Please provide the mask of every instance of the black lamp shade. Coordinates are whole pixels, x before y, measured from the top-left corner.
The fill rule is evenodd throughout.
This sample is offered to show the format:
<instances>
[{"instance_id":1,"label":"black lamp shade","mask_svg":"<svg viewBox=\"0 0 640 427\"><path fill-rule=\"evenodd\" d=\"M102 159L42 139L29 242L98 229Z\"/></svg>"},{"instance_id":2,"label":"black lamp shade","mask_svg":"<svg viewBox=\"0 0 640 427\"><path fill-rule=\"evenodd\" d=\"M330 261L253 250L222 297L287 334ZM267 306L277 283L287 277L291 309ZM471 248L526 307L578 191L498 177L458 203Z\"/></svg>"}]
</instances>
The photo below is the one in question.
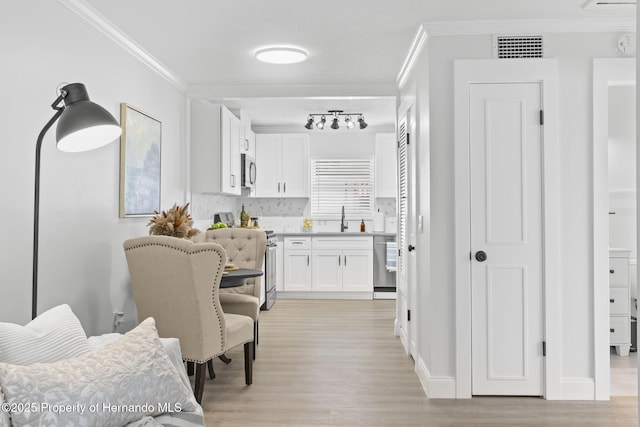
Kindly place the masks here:
<instances>
[{"instance_id":1,"label":"black lamp shade","mask_svg":"<svg viewBox=\"0 0 640 427\"><path fill-rule=\"evenodd\" d=\"M57 147L62 151L71 152L87 151L101 147L111 142L120 136L121 128L116 119L104 108L90 101L84 85L79 83L73 83L62 88L67 94L64 99L66 106L58 122L56 132Z\"/></svg>"},{"instance_id":2,"label":"black lamp shade","mask_svg":"<svg viewBox=\"0 0 640 427\"><path fill-rule=\"evenodd\" d=\"M365 129L368 125L364 120L363 116L358 119L359 124L359 128L361 129Z\"/></svg>"},{"instance_id":3,"label":"black lamp shade","mask_svg":"<svg viewBox=\"0 0 640 427\"><path fill-rule=\"evenodd\" d=\"M338 129L339 127L338 119L337 117L333 119L331 126L332 129Z\"/></svg>"},{"instance_id":4,"label":"black lamp shade","mask_svg":"<svg viewBox=\"0 0 640 427\"><path fill-rule=\"evenodd\" d=\"M314 127L313 126L314 121L312 117L309 117L305 126L304 127L309 130L310 130Z\"/></svg>"}]
</instances>

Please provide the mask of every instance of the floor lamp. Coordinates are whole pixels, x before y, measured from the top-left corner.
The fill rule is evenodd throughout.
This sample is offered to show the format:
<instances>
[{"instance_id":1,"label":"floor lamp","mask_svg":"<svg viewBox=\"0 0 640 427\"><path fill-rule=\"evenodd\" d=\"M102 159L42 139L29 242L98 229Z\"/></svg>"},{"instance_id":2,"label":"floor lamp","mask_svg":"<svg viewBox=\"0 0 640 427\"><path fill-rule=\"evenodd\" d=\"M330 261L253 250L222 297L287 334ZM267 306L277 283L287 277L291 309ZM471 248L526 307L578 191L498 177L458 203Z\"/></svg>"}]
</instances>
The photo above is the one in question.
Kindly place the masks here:
<instances>
[{"instance_id":1,"label":"floor lamp","mask_svg":"<svg viewBox=\"0 0 640 427\"><path fill-rule=\"evenodd\" d=\"M32 320L37 316L38 274L38 252L40 169L41 147L45 134L55 122L59 120L56 131L57 148L62 151L71 152L81 152L101 147L113 141L121 135L121 129L116 119L104 108L90 101L86 87L81 83L73 83L66 85L60 89L60 94L51 106L56 112L41 131L38 137L36 147L34 214L32 287Z\"/></svg>"}]
</instances>

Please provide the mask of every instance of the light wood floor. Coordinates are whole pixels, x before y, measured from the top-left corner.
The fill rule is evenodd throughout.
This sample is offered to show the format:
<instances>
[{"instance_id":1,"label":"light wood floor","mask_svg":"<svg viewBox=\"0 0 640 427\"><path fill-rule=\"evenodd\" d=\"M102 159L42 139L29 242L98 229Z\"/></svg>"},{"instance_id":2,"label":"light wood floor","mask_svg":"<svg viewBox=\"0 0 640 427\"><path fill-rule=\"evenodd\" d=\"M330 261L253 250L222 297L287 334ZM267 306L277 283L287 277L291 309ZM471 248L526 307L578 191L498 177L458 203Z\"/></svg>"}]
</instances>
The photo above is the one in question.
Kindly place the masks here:
<instances>
[{"instance_id":1,"label":"light wood floor","mask_svg":"<svg viewBox=\"0 0 640 427\"><path fill-rule=\"evenodd\" d=\"M413 369L412 359L404 353L401 343L393 334L395 300L355 301L278 300L271 311L260 313L260 342L254 367L253 386L244 385L242 350L231 352L232 362L229 366L215 359L216 379L207 378L202 405L205 411L207 425L219 427L232 426L493 426L637 426L636 397L616 397L608 402L569 402L547 401L537 398L476 398L464 400L444 399L427 399Z\"/></svg>"}]
</instances>

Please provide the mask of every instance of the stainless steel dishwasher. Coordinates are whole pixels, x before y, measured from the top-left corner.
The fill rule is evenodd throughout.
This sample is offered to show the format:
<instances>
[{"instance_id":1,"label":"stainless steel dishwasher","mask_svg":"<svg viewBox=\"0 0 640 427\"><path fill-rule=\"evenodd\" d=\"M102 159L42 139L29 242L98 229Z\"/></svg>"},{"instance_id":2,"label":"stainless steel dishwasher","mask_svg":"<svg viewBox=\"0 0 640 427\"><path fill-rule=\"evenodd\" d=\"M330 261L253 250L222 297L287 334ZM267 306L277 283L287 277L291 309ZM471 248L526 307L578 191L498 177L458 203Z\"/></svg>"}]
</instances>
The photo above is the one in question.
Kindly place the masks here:
<instances>
[{"instance_id":1,"label":"stainless steel dishwasher","mask_svg":"<svg viewBox=\"0 0 640 427\"><path fill-rule=\"evenodd\" d=\"M398 251L395 249L395 235L374 235L373 240L373 269L374 299L396 299L396 275L395 271L390 271L387 267L388 260L395 261L395 254L389 253L388 257L388 251Z\"/></svg>"}]
</instances>

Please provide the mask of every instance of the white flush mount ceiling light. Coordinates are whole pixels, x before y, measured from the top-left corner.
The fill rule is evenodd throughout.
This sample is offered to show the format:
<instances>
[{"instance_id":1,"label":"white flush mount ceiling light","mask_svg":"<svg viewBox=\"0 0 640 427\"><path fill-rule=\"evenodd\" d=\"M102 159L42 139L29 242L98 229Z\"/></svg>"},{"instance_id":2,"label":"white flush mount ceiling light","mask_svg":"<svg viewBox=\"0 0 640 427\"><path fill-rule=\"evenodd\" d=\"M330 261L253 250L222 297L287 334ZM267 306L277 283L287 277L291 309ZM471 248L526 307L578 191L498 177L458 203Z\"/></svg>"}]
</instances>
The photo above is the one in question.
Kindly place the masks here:
<instances>
[{"instance_id":1,"label":"white flush mount ceiling light","mask_svg":"<svg viewBox=\"0 0 640 427\"><path fill-rule=\"evenodd\" d=\"M307 59L309 53L305 50L300 48L288 46L272 46L259 49L255 52L255 57L259 60L263 62L275 64L290 64L302 62Z\"/></svg>"}]
</instances>

